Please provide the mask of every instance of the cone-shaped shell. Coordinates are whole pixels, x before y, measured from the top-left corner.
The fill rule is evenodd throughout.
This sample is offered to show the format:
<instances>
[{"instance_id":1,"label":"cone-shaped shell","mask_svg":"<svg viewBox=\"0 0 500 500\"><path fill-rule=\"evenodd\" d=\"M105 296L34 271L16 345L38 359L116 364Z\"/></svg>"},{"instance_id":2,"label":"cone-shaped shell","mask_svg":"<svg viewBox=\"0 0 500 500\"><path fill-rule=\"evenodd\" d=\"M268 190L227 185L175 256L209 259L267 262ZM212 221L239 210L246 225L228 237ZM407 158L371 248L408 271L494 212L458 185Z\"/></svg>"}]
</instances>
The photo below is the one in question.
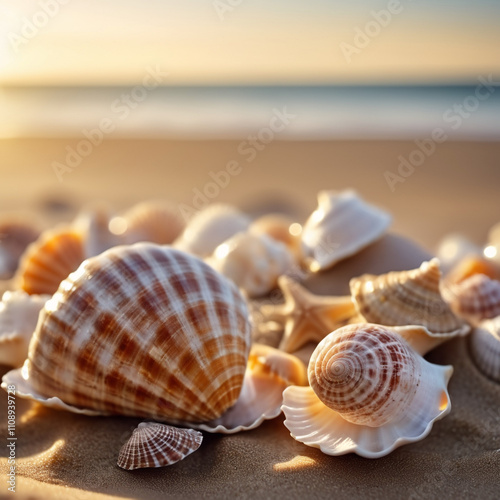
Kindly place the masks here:
<instances>
[{"instance_id":1,"label":"cone-shaped shell","mask_svg":"<svg viewBox=\"0 0 500 500\"><path fill-rule=\"evenodd\" d=\"M25 291L8 291L4 293L0 305L0 363L10 366L18 367L22 365L28 354L28 346L33 333L36 327L40 311L50 297L49 295L28 295Z\"/></svg>"},{"instance_id":2,"label":"cone-shaped shell","mask_svg":"<svg viewBox=\"0 0 500 500\"><path fill-rule=\"evenodd\" d=\"M381 237L390 224L391 218L386 212L367 204L352 189L340 192L330 191L321 191L318 195L318 207L307 220L302 231L302 242L305 259L312 271L317 271L327 269L343 259L355 254Z\"/></svg>"},{"instance_id":3,"label":"cone-shaped shell","mask_svg":"<svg viewBox=\"0 0 500 500\"><path fill-rule=\"evenodd\" d=\"M367 274L351 280L350 285L352 296L360 313L367 322L391 326L420 325L425 327L434 334L449 336L453 333L457 335L466 335L470 329L462 320L456 317L441 296L440 287L441 274L438 259L433 259L422 264L419 269L399 272L392 272L378 276Z\"/></svg>"},{"instance_id":4,"label":"cone-shaped shell","mask_svg":"<svg viewBox=\"0 0 500 500\"><path fill-rule=\"evenodd\" d=\"M470 338L470 350L475 363L481 372L498 383L500 383L500 315L492 320L486 320L479 324L479 326L472 331Z\"/></svg>"},{"instance_id":5,"label":"cone-shaped shell","mask_svg":"<svg viewBox=\"0 0 500 500\"><path fill-rule=\"evenodd\" d=\"M386 455L398 446L422 439L430 432L434 421L445 416L452 409L446 387L452 372L452 366L442 367L427 362L413 350L401 337L382 326L370 324L347 325L333 332L318 345L311 358L308 371L311 388L288 387L284 392L283 410L286 417L285 424L294 438L310 446L320 448L325 454L338 455L353 452L365 457L374 458Z\"/></svg>"},{"instance_id":6,"label":"cone-shaped shell","mask_svg":"<svg viewBox=\"0 0 500 500\"><path fill-rule=\"evenodd\" d=\"M96 257L87 260L65 280L43 310L30 346L28 359L20 372L5 375L4 381L21 377L32 388L25 394L39 394L46 399L57 397L68 405L101 413L137 416L172 422L200 422L217 418L236 402L242 385L250 343L250 328L246 303L235 286L197 258L171 248L150 244L137 244L132 246L116 247Z\"/></svg>"},{"instance_id":7,"label":"cone-shaped shell","mask_svg":"<svg viewBox=\"0 0 500 500\"><path fill-rule=\"evenodd\" d=\"M483 320L495 318L500 315L500 281L494 280L483 274L475 274L456 285L448 287L444 295L449 301L451 308L457 315L473 324L477 324Z\"/></svg>"},{"instance_id":8,"label":"cone-shaped shell","mask_svg":"<svg viewBox=\"0 0 500 500\"><path fill-rule=\"evenodd\" d=\"M156 468L171 465L183 459L198 449L203 441L202 433L195 430L178 428L155 422L142 422L137 427L128 441L120 450L117 465L122 468L128 470L143 468Z\"/></svg>"}]
</instances>

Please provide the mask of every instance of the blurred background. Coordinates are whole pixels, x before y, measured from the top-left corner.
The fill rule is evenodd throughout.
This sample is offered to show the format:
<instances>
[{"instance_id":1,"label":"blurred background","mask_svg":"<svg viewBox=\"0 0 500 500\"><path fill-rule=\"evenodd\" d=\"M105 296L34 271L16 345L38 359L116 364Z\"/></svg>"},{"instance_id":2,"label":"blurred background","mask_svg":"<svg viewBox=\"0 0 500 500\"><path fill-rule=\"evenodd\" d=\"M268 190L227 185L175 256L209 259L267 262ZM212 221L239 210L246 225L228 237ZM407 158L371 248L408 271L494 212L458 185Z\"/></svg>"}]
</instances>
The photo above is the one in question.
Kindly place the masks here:
<instances>
[{"instance_id":1,"label":"blurred background","mask_svg":"<svg viewBox=\"0 0 500 500\"><path fill-rule=\"evenodd\" d=\"M165 198L194 210L209 202L231 202L252 213L284 210L301 221L314 209L318 190L354 187L365 199L394 213L394 229L431 248L447 232L461 232L478 242L484 242L489 227L500 219L497 194L500 187L500 3L496 0L444 0L438 3L427 0L367 0L347 3L339 0L183 0L116 1L22 0L17 2L1 0L0 9L0 209L3 213L25 211L53 219L71 217L79 207L92 200L108 200L119 211L142 199Z\"/></svg>"}]
</instances>

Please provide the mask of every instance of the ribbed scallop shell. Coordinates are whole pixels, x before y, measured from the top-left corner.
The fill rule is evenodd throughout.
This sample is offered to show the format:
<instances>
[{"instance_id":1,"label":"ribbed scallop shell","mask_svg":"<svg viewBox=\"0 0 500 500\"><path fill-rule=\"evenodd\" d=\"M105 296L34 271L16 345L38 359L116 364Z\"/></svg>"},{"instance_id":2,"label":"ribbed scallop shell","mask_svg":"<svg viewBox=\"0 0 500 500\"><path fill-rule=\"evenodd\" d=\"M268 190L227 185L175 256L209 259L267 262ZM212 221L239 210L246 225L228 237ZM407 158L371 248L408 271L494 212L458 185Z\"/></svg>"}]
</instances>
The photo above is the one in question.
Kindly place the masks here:
<instances>
[{"instance_id":1,"label":"ribbed scallop shell","mask_svg":"<svg viewBox=\"0 0 500 500\"><path fill-rule=\"evenodd\" d=\"M250 341L250 328L246 303L236 287L200 260L183 252L152 244L138 244L131 246L116 247L96 257L87 260L65 280L43 310L30 346L28 359L20 372L10 372L3 380L16 380L24 386L18 392L42 401L56 397L67 405L88 409L99 413L137 416L172 422L201 422L220 417L237 399L243 382Z\"/></svg>"},{"instance_id":2,"label":"ribbed scallop shell","mask_svg":"<svg viewBox=\"0 0 500 500\"><path fill-rule=\"evenodd\" d=\"M40 311L50 297L49 295L29 295L23 291L7 291L3 295L0 305L0 363L10 366L18 367L22 365L28 354L28 346L33 333L36 327Z\"/></svg>"},{"instance_id":3,"label":"ribbed scallop shell","mask_svg":"<svg viewBox=\"0 0 500 500\"><path fill-rule=\"evenodd\" d=\"M500 315L500 281L494 280L483 274L475 274L458 284L447 289L444 295L449 301L451 307L456 314L473 324L476 324L486 319L491 319Z\"/></svg>"},{"instance_id":4,"label":"ribbed scallop shell","mask_svg":"<svg viewBox=\"0 0 500 500\"><path fill-rule=\"evenodd\" d=\"M216 247L240 231L246 231L250 223L250 219L238 209L230 205L222 204L212 204L199 212L190 220L181 236L173 243L174 247L201 257L207 257L215 251Z\"/></svg>"},{"instance_id":5,"label":"ribbed scallop shell","mask_svg":"<svg viewBox=\"0 0 500 500\"><path fill-rule=\"evenodd\" d=\"M160 244L171 244L184 230L185 224L178 210L174 204L160 201L149 201L135 205L120 218L123 220L125 230L123 234L123 238L127 244L132 244L138 242L152 242Z\"/></svg>"},{"instance_id":6,"label":"ribbed scallop shell","mask_svg":"<svg viewBox=\"0 0 500 500\"><path fill-rule=\"evenodd\" d=\"M203 441L202 433L195 430L178 428L155 422L142 422L137 427L128 441L120 450L117 465L122 468L128 470L143 468L156 468L171 465L183 459L198 449Z\"/></svg>"},{"instance_id":7,"label":"ribbed scallop shell","mask_svg":"<svg viewBox=\"0 0 500 500\"><path fill-rule=\"evenodd\" d=\"M267 294L277 285L278 277L285 273L293 264L292 254L284 244L271 238L264 234L256 234L249 232L240 232L227 240L217 247L213 255L205 260L212 267L233 281L251 297L257 297Z\"/></svg>"},{"instance_id":8,"label":"ribbed scallop shell","mask_svg":"<svg viewBox=\"0 0 500 500\"><path fill-rule=\"evenodd\" d=\"M490 320L486 320L481 323L472 332L470 338L470 348L472 356L479 370L487 376L498 383L500 383L500 316Z\"/></svg>"},{"instance_id":9,"label":"ribbed scallop shell","mask_svg":"<svg viewBox=\"0 0 500 500\"><path fill-rule=\"evenodd\" d=\"M378 239L382 236L390 224L391 218L386 212L367 204L352 189L340 192L330 191L321 191L318 195L318 207L307 220L302 231L302 242L305 259L312 271L317 271L327 269L346 257L353 255Z\"/></svg>"},{"instance_id":10,"label":"ribbed scallop shell","mask_svg":"<svg viewBox=\"0 0 500 500\"><path fill-rule=\"evenodd\" d=\"M420 325L429 329L433 334L450 336L467 334L470 329L462 320L456 317L441 296L440 287L441 274L438 259L433 259L428 262L424 262L419 269L399 272L392 272L378 276L367 274L350 281L351 292L360 313L368 322L391 326Z\"/></svg>"},{"instance_id":11,"label":"ribbed scallop shell","mask_svg":"<svg viewBox=\"0 0 500 500\"><path fill-rule=\"evenodd\" d=\"M345 326L333 332L318 345L310 360L308 371L311 388L289 387L284 392L283 410L286 416L285 425L295 439L308 445L319 448L326 454L337 455L353 452L365 457L374 458L386 455L399 446L422 439L430 432L434 421L443 417L450 411L451 407L446 387L453 370L451 366L443 367L429 363L416 353L399 335L380 325L367 324Z\"/></svg>"}]
</instances>

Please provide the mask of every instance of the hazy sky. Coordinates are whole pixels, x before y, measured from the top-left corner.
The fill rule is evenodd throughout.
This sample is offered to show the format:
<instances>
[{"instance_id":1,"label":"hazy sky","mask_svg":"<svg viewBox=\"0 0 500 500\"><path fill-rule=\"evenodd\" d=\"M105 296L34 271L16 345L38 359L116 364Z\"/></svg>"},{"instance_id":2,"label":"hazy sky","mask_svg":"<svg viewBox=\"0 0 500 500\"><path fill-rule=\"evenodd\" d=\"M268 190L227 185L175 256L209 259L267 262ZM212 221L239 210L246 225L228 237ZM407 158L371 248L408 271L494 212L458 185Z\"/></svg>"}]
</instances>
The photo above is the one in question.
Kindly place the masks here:
<instances>
[{"instance_id":1,"label":"hazy sky","mask_svg":"<svg viewBox=\"0 0 500 500\"><path fill-rule=\"evenodd\" d=\"M150 65L169 73L167 84L293 83L456 82L474 81L479 74L491 73L500 76L500 0L439 0L368 0L353 2L345 0L162 0L137 1L127 0L36 0L0 0L0 84L129 84L141 81Z\"/></svg>"}]
</instances>

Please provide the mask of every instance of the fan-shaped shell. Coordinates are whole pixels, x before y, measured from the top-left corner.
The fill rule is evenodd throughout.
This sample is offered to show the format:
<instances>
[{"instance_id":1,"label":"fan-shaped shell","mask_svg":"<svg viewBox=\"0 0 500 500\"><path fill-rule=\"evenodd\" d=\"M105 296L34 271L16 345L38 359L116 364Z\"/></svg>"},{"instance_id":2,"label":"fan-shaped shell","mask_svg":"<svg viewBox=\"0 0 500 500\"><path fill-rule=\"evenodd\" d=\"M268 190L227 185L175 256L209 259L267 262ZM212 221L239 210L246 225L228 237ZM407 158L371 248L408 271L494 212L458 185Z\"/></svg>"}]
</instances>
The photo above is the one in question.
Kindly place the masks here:
<instances>
[{"instance_id":1,"label":"fan-shaped shell","mask_svg":"<svg viewBox=\"0 0 500 500\"><path fill-rule=\"evenodd\" d=\"M150 244L137 244L132 246L116 247L96 257L87 260L61 284L57 292L45 305L30 345L29 356L21 372L9 374L3 379L22 378L29 386L18 393L39 394L46 401L55 396L68 405L101 413L137 416L172 422L200 422L217 418L236 402L242 385L250 343L250 327L245 300L235 286L197 258L171 248Z\"/></svg>"},{"instance_id":2,"label":"fan-shaped shell","mask_svg":"<svg viewBox=\"0 0 500 500\"><path fill-rule=\"evenodd\" d=\"M318 207L307 220L302 230L302 242L305 258L312 271L317 271L327 269L343 259L356 253L381 237L389 226L391 218L386 212L367 204L359 197L355 191L348 190L339 192L331 191L321 191L318 195Z\"/></svg>"},{"instance_id":3,"label":"fan-shaped shell","mask_svg":"<svg viewBox=\"0 0 500 500\"><path fill-rule=\"evenodd\" d=\"M120 450L117 465L123 469L132 470L140 468L161 467L173 464L183 459L198 449L203 441L202 433L195 430L178 428L155 422L142 422L137 427L130 438Z\"/></svg>"},{"instance_id":4,"label":"fan-shaped shell","mask_svg":"<svg viewBox=\"0 0 500 500\"><path fill-rule=\"evenodd\" d=\"M255 297L264 295L271 291L277 284L278 277L286 272L293 265L293 258L287 247L282 243L262 234L256 234L249 232L240 232L227 240L216 248L214 254L206 260L212 267L233 281L251 297Z\"/></svg>"},{"instance_id":5,"label":"fan-shaped shell","mask_svg":"<svg viewBox=\"0 0 500 500\"><path fill-rule=\"evenodd\" d=\"M409 271L393 272L377 276L367 274L350 281L351 292L360 313L367 322L391 326L420 325L425 327L435 335L444 335L448 337L467 334L471 329L462 320L456 317L441 296L440 287L441 274L438 259L433 259L428 262L424 262L419 269Z\"/></svg>"},{"instance_id":6,"label":"fan-shaped shell","mask_svg":"<svg viewBox=\"0 0 500 500\"><path fill-rule=\"evenodd\" d=\"M498 383L500 383L500 316L490 320L486 320L480 323L472 332L470 338L470 348L472 356L479 370L487 376Z\"/></svg>"},{"instance_id":7,"label":"fan-shaped shell","mask_svg":"<svg viewBox=\"0 0 500 500\"><path fill-rule=\"evenodd\" d=\"M447 288L444 295L449 301L451 307L456 314L473 324L476 324L486 319L491 319L500 315L500 281L494 280L483 274L475 274L458 284Z\"/></svg>"},{"instance_id":8,"label":"fan-shaped shell","mask_svg":"<svg viewBox=\"0 0 500 500\"><path fill-rule=\"evenodd\" d=\"M161 244L170 244L181 234L185 227L184 221L180 215L179 211L174 204L162 201L147 201L134 206L121 217L121 224L124 230L123 235L125 243L130 244L146 241Z\"/></svg>"},{"instance_id":9,"label":"fan-shaped shell","mask_svg":"<svg viewBox=\"0 0 500 500\"><path fill-rule=\"evenodd\" d=\"M216 247L240 231L246 231L250 223L250 219L238 209L230 205L222 204L212 204L199 212L190 220L182 234L173 244L176 248L201 257L207 257L215 251Z\"/></svg>"},{"instance_id":10,"label":"fan-shaped shell","mask_svg":"<svg viewBox=\"0 0 500 500\"><path fill-rule=\"evenodd\" d=\"M339 455L351 452L370 458L382 457L403 444L423 439L430 431L434 421L445 416L452 409L446 387L452 372L452 366L442 367L427 362L420 356L397 334L382 326L371 324L347 325L333 332L318 345L311 358L308 370L310 388L289 387L284 392L283 410L286 417L285 424L294 438L310 446L317 447L327 454Z\"/></svg>"},{"instance_id":11,"label":"fan-shaped shell","mask_svg":"<svg viewBox=\"0 0 500 500\"><path fill-rule=\"evenodd\" d=\"M29 295L23 291L7 291L3 295L0 305L0 363L11 366L21 366L28 355L28 346L33 333L36 327L40 311L50 297L49 295Z\"/></svg>"}]
</instances>

